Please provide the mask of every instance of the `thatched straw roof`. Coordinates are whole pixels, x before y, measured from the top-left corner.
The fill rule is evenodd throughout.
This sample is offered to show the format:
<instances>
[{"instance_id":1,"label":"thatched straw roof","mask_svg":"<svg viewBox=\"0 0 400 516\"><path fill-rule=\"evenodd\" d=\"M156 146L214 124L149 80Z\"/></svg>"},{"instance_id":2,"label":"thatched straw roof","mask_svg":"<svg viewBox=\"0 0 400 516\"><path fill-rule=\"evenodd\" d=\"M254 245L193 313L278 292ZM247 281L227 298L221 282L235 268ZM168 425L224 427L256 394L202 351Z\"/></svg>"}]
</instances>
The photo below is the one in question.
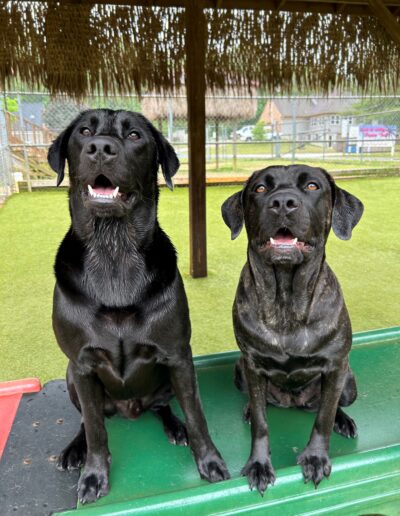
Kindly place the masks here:
<instances>
[{"instance_id":1,"label":"thatched straw roof","mask_svg":"<svg viewBox=\"0 0 400 516\"><path fill-rule=\"evenodd\" d=\"M185 17L183 8L144 7L48 1L22 2L0 0L0 87L5 87L16 78L31 86L44 86L52 93L67 93L78 97L95 91L121 93L148 91L169 91L181 87L184 81L185 53ZM333 88L340 90L353 87L363 91L375 89L385 92L396 90L400 75L400 45L393 42L375 17L340 14L295 13L272 11L248 11L228 9L206 9L208 35L206 64L206 82L209 89L224 89L228 85L250 88L254 86L263 87L272 92L278 90L288 92L294 88L326 92Z\"/></svg>"},{"instance_id":2,"label":"thatched straw roof","mask_svg":"<svg viewBox=\"0 0 400 516\"><path fill-rule=\"evenodd\" d=\"M257 103L256 99L235 97L234 96L222 98L223 92L214 92L214 96L206 96L205 102L207 118L216 118L228 120L250 119L255 116L257 108ZM187 102L182 90L180 94L169 97L163 97L147 96L142 99L141 108L144 115L151 120L156 120L166 118L171 110L175 118L187 119ZM222 95L219 98L218 94Z\"/></svg>"}]
</instances>

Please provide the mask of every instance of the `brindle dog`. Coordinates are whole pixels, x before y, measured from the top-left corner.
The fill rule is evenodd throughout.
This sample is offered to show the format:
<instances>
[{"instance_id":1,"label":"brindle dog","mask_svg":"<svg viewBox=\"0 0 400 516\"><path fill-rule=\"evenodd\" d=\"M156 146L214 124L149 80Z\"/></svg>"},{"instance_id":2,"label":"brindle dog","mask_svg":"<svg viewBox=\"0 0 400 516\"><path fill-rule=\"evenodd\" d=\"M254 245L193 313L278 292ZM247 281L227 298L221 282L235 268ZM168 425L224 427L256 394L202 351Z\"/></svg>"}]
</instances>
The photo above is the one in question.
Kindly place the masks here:
<instances>
[{"instance_id":1,"label":"brindle dog","mask_svg":"<svg viewBox=\"0 0 400 516\"><path fill-rule=\"evenodd\" d=\"M191 333L188 305L182 280L178 270L175 249L159 225L157 218L158 195L157 172L160 164L167 184L172 189L172 178L180 164L171 145L144 117L136 113L103 109L88 111L77 117L55 141L49 151L48 159L51 166L58 174L58 185L63 181L65 164L68 160L70 179L69 202L72 224L58 251L55 265L56 283L54 294L53 325L58 344L69 359L67 382L71 400L82 414L82 424L77 436L61 454L59 464L60 469L84 467L78 486L78 497L83 504L108 493L110 455L103 418L117 412L129 418L137 418L144 410L150 410L161 420L169 441L179 445L190 444L201 477L213 482L229 478L226 466L210 437L201 406L189 342ZM176 395L185 415L187 428L172 412L168 402Z\"/></svg>"},{"instance_id":2,"label":"brindle dog","mask_svg":"<svg viewBox=\"0 0 400 516\"><path fill-rule=\"evenodd\" d=\"M235 384L249 394L249 404L245 410L245 418L251 422L252 444L250 456L241 473L247 476L251 488L255 486L262 493L276 479L270 459L270 450L265 411L267 403L280 407L295 407L318 412L309 442L297 462L302 465L305 482L312 480L316 486L331 473L331 462L328 455L329 442L332 429L347 437L355 437L357 433L355 422L340 409L354 402L357 396L356 383L348 361L352 337L351 324L338 281L325 260L325 245L331 228L340 239L349 239L363 212L363 204L355 197L337 186L325 170L302 165L287 166L272 166L254 173L245 184L244 189L228 198L222 206L223 219L232 231L232 239L238 237L244 223L247 231L248 241L247 261L242 271L233 308L233 320L236 340L243 354L236 367Z\"/></svg>"}]
</instances>

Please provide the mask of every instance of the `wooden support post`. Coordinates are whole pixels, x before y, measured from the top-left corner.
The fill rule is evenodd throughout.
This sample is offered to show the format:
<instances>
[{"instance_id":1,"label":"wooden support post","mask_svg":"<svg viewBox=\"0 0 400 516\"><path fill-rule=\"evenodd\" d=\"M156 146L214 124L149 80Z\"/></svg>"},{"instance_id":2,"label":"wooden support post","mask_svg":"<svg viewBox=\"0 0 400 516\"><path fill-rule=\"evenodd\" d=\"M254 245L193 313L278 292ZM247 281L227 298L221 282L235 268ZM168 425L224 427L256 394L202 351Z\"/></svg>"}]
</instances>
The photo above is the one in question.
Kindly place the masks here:
<instances>
[{"instance_id":1,"label":"wooden support post","mask_svg":"<svg viewBox=\"0 0 400 516\"><path fill-rule=\"evenodd\" d=\"M206 203L205 134L206 123L205 114L205 67L206 33L205 15L202 8L196 0L188 0L186 7L186 84L188 111L189 167L189 212L190 234L190 274L195 278L207 276L206 233Z\"/></svg>"}]
</instances>

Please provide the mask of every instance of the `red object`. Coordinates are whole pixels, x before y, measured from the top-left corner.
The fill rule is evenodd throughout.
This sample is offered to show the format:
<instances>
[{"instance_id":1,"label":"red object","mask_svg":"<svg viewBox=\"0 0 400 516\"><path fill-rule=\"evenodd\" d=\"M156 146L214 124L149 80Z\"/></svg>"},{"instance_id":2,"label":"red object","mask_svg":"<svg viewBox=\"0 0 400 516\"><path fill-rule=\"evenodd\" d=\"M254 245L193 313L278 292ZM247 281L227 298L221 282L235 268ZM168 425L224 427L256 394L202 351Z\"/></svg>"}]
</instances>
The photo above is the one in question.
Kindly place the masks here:
<instances>
[{"instance_id":1,"label":"red object","mask_svg":"<svg viewBox=\"0 0 400 516\"><path fill-rule=\"evenodd\" d=\"M22 394L32 392L37 392L41 390L41 385L38 379L34 378L12 381L0 383L0 459L4 449L19 405Z\"/></svg>"}]
</instances>

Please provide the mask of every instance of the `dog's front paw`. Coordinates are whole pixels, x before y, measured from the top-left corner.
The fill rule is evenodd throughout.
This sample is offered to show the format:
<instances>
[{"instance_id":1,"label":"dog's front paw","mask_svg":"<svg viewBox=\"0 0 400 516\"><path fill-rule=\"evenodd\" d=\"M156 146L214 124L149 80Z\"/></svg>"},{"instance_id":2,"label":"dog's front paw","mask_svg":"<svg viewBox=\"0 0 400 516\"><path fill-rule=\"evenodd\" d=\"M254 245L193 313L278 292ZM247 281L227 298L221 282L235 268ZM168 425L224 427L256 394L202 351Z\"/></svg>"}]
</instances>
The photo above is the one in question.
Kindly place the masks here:
<instances>
[{"instance_id":1,"label":"dog's front paw","mask_svg":"<svg viewBox=\"0 0 400 516\"><path fill-rule=\"evenodd\" d=\"M84 504L94 502L95 500L108 494L109 490L108 471L106 470L86 469L86 467L79 480L78 487L78 498L80 503Z\"/></svg>"},{"instance_id":2,"label":"dog's front paw","mask_svg":"<svg viewBox=\"0 0 400 516\"><path fill-rule=\"evenodd\" d=\"M260 461L250 458L246 464L243 468L241 472L242 476L247 476L247 477L251 491L255 488L263 495L268 486L274 484L276 479L274 470L270 460Z\"/></svg>"},{"instance_id":3,"label":"dog's front paw","mask_svg":"<svg viewBox=\"0 0 400 516\"><path fill-rule=\"evenodd\" d=\"M202 478L212 483L220 481L229 479L230 475L228 470L224 461L220 455L217 450L207 453L206 457L197 460L197 465L201 478Z\"/></svg>"},{"instance_id":4,"label":"dog's front paw","mask_svg":"<svg viewBox=\"0 0 400 516\"><path fill-rule=\"evenodd\" d=\"M335 418L334 431L339 434L345 437L350 438L354 438L358 436L357 427L355 421L349 416L344 412L340 410L337 413Z\"/></svg>"},{"instance_id":5,"label":"dog's front paw","mask_svg":"<svg viewBox=\"0 0 400 516\"><path fill-rule=\"evenodd\" d=\"M321 450L315 451L306 448L298 458L297 463L302 466L303 474L305 483L311 480L314 484L316 488L324 477L329 478L331 471L331 462L327 453Z\"/></svg>"}]
</instances>

